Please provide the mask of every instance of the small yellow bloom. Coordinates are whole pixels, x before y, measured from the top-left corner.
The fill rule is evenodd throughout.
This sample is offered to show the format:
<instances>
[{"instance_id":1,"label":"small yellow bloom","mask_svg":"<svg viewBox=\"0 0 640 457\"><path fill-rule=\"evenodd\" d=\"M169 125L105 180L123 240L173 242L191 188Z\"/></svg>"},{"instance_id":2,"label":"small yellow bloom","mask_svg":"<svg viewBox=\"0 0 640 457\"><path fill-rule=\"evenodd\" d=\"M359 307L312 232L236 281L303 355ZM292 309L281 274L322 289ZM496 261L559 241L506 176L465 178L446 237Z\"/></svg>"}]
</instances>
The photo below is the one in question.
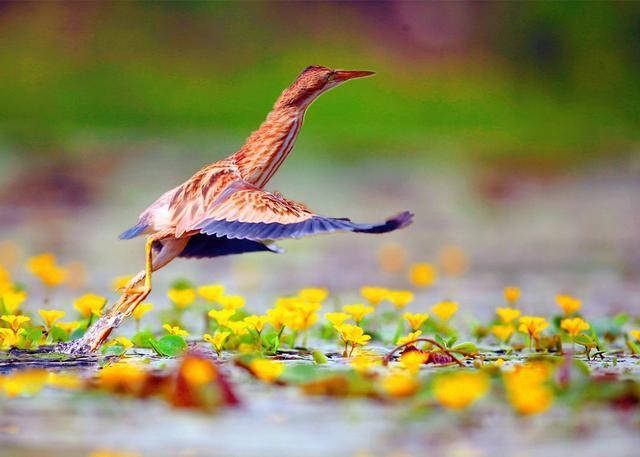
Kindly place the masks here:
<instances>
[{"instance_id":1,"label":"small yellow bloom","mask_svg":"<svg viewBox=\"0 0 640 457\"><path fill-rule=\"evenodd\" d=\"M107 346L121 345L125 350L127 350L134 346L132 342L127 338L123 336L120 336L108 342Z\"/></svg>"},{"instance_id":2,"label":"small yellow bloom","mask_svg":"<svg viewBox=\"0 0 640 457\"><path fill-rule=\"evenodd\" d=\"M381 384L382 389L390 396L400 398L410 396L414 394L418 391L420 385L415 376L405 372L393 372L383 378Z\"/></svg>"},{"instance_id":3,"label":"small yellow bloom","mask_svg":"<svg viewBox=\"0 0 640 457\"><path fill-rule=\"evenodd\" d=\"M429 315L425 313L403 313L403 317L409 324L413 332L414 331L418 330L427 319L428 319Z\"/></svg>"},{"instance_id":4,"label":"small yellow bloom","mask_svg":"<svg viewBox=\"0 0 640 457\"><path fill-rule=\"evenodd\" d=\"M250 368L257 378L269 383L273 383L281 375L285 368L282 363L266 359L255 359L250 362Z\"/></svg>"},{"instance_id":5,"label":"small yellow bloom","mask_svg":"<svg viewBox=\"0 0 640 457\"><path fill-rule=\"evenodd\" d=\"M182 329L178 326L172 326L168 324L165 324L161 327L164 329L171 335L183 336L184 337L189 335L189 334L186 330Z\"/></svg>"},{"instance_id":6,"label":"small yellow bloom","mask_svg":"<svg viewBox=\"0 0 640 457\"><path fill-rule=\"evenodd\" d=\"M496 361L495 359L494 365L500 368L505 364L505 363L504 359L500 358L499 357Z\"/></svg>"},{"instance_id":7,"label":"small yellow bloom","mask_svg":"<svg viewBox=\"0 0 640 457\"><path fill-rule=\"evenodd\" d=\"M510 286L512 287L505 287L503 291L503 295L506 302L512 305L516 303L519 299L521 295L521 291L518 287L514 287Z\"/></svg>"},{"instance_id":8,"label":"small yellow bloom","mask_svg":"<svg viewBox=\"0 0 640 457\"><path fill-rule=\"evenodd\" d=\"M408 335L400 338L396 341L396 345L403 345L412 341L420 337L422 333L422 331L418 330L417 331L409 333ZM415 346L415 344L411 344L408 346Z\"/></svg>"},{"instance_id":9,"label":"small yellow bloom","mask_svg":"<svg viewBox=\"0 0 640 457\"><path fill-rule=\"evenodd\" d=\"M80 322L76 321L71 321L73 322L56 322L55 326L60 328L68 334L70 334L75 330L80 327Z\"/></svg>"},{"instance_id":10,"label":"small yellow bloom","mask_svg":"<svg viewBox=\"0 0 640 457\"><path fill-rule=\"evenodd\" d=\"M274 328L278 332L284 327L289 319L291 312L284 308L276 307L277 308L267 310L267 314L269 322Z\"/></svg>"},{"instance_id":11,"label":"small yellow bloom","mask_svg":"<svg viewBox=\"0 0 640 457\"><path fill-rule=\"evenodd\" d=\"M571 296L565 295L556 295L556 302L563 311L565 315L570 315L574 313L579 310L580 310L581 306L581 301L578 299Z\"/></svg>"},{"instance_id":12,"label":"small yellow bloom","mask_svg":"<svg viewBox=\"0 0 640 457\"><path fill-rule=\"evenodd\" d=\"M346 313L350 314L356 323L359 324L365 316L374 312L373 306L366 306L363 304L354 304L350 305L344 305L343 309Z\"/></svg>"},{"instance_id":13,"label":"small yellow bloom","mask_svg":"<svg viewBox=\"0 0 640 457\"><path fill-rule=\"evenodd\" d=\"M146 379L146 374L144 370L137 366L126 362L117 362L106 366L100 370L99 375L101 388L108 391L117 392L139 392L142 388Z\"/></svg>"},{"instance_id":14,"label":"small yellow bloom","mask_svg":"<svg viewBox=\"0 0 640 457\"><path fill-rule=\"evenodd\" d=\"M522 316L519 320L520 324L518 328L519 332L527 333L531 338L536 339L540 336L539 335L549 324L543 317L531 316Z\"/></svg>"},{"instance_id":15,"label":"small yellow bloom","mask_svg":"<svg viewBox=\"0 0 640 457\"><path fill-rule=\"evenodd\" d=\"M219 298L223 296L225 289L223 285L216 284L207 285L198 287L197 292L200 296L209 302L218 302Z\"/></svg>"},{"instance_id":16,"label":"small yellow bloom","mask_svg":"<svg viewBox=\"0 0 640 457\"><path fill-rule=\"evenodd\" d=\"M73 302L74 307L84 318L88 318L92 314L96 316L100 316L102 314L102 310L108 300L104 297L89 293L84 295Z\"/></svg>"},{"instance_id":17,"label":"small yellow bloom","mask_svg":"<svg viewBox=\"0 0 640 457\"><path fill-rule=\"evenodd\" d=\"M330 313L325 313L324 316L334 327L337 327L341 325L347 320L351 318L351 315L346 313L340 312L328 312Z\"/></svg>"},{"instance_id":18,"label":"small yellow bloom","mask_svg":"<svg viewBox=\"0 0 640 457\"><path fill-rule=\"evenodd\" d=\"M520 317L521 311L513 308L501 307L496 308L496 313L500 319L503 323L508 324L514 320Z\"/></svg>"},{"instance_id":19,"label":"small yellow bloom","mask_svg":"<svg viewBox=\"0 0 640 457\"><path fill-rule=\"evenodd\" d=\"M378 363L379 359L378 357L368 354L359 353L351 359L349 363L357 372L364 373L370 371L370 369Z\"/></svg>"},{"instance_id":20,"label":"small yellow bloom","mask_svg":"<svg viewBox=\"0 0 640 457\"><path fill-rule=\"evenodd\" d=\"M31 320L28 316L14 315L2 315L0 319L8 323L12 331L17 334L22 325Z\"/></svg>"},{"instance_id":21,"label":"small yellow bloom","mask_svg":"<svg viewBox=\"0 0 640 457\"><path fill-rule=\"evenodd\" d=\"M340 333L342 339L345 344L351 344L353 347L367 345L372 336L364 334L364 330L360 327L349 324L343 324L335 329Z\"/></svg>"},{"instance_id":22,"label":"small yellow bloom","mask_svg":"<svg viewBox=\"0 0 640 457\"><path fill-rule=\"evenodd\" d=\"M180 289L172 288L167 293L167 297L175 304L178 309L183 309L191 304L195 301L196 297L196 292L191 288Z\"/></svg>"},{"instance_id":23,"label":"small yellow bloom","mask_svg":"<svg viewBox=\"0 0 640 457\"><path fill-rule=\"evenodd\" d=\"M573 318L569 318L561 320L560 327L564 330L568 332L571 337L575 337L582 332L587 330L590 328L590 324L585 321L582 318L577 317Z\"/></svg>"},{"instance_id":24,"label":"small yellow bloom","mask_svg":"<svg viewBox=\"0 0 640 457\"><path fill-rule=\"evenodd\" d=\"M234 309L230 309L218 310L213 309L208 312L208 316L215 320L219 326L226 326L228 322L229 322L231 318L236 312Z\"/></svg>"},{"instance_id":25,"label":"small yellow bloom","mask_svg":"<svg viewBox=\"0 0 640 457\"><path fill-rule=\"evenodd\" d=\"M41 316L47 329L51 329L51 328L56 321L64 317L66 313L64 311L56 310L44 310L40 309L42 310L38 310L39 315Z\"/></svg>"},{"instance_id":26,"label":"small yellow bloom","mask_svg":"<svg viewBox=\"0 0 640 457\"><path fill-rule=\"evenodd\" d=\"M211 382L217 378L218 373L214 364L210 360L195 356L188 356L184 358L179 371L180 375L185 379L190 386L202 386Z\"/></svg>"},{"instance_id":27,"label":"small yellow bloom","mask_svg":"<svg viewBox=\"0 0 640 457\"><path fill-rule=\"evenodd\" d=\"M244 297L236 295L231 296L223 296L219 297L218 302L222 305L224 309L235 310L241 308L245 306L245 301Z\"/></svg>"},{"instance_id":28,"label":"small yellow bloom","mask_svg":"<svg viewBox=\"0 0 640 457\"><path fill-rule=\"evenodd\" d=\"M448 321L454 315L455 315L458 310L458 303L451 301L443 301L431 307L430 311L434 314L438 316L442 321Z\"/></svg>"},{"instance_id":29,"label":"small yellow bloom","mask_svg":"<svg viewBox=\"0 0 640 457\"><path fill-rule=\"evenodd\" d=\"M153 305L149 303L142 303L135 308L132 314L135 320L139 321L142 319L143 315L150 311L154 309Z\"/></svg>"},{"instance_id":30,"label":"small yellow bloom","mask_svg":"<svg viewBox=\"0 0 640 457\"><path fill-rule=\"evenodd\" d=\"M5 310L10 314L14 314L22 303L27 299L27 293L24 291L8 290L3 293L0 297L0 301L4 304Z\"/></svg>"},{"instance_id":31,"label":"small yellow bloom","mask_svg":"<svg viewBox=\"0 0 640 457\"><path fill-rule=\"evenodd\" d=\"M225 326L230 329L234 335L241 336L249 333L248 327L251 325L243 321L228 321Z\"/></svg>"},{"instance_id":32,"label":"small yellow bloom","mask_svg":"<svg viewBox=\"0 0 640 457\"><path fill-rule=\"evenodd\" d=\"M629 334L639 342L640 342L640 330L633 330L629 331Z\"/></svg>"},{"instance_id":33,"label":"small yellow bloom","mask_svg":"<svg viewBox=\"0 0 640 457\"><path fill-rule=\"evenodd\" d=\"M133 279L133 275L123 275L125 276L121 276L115 277L112 281L112 287L114 291L119 291L125 289L130 281Z\"/></svg>"},{"instance_id":34,"label":"small yellow bloom","mask_svg":"<svg viewBox=\"0 0 640 457\"><path fill-rule=\"evenodd\" d=\"M414 294L410 291L404 290L390 290L388 293L387 299L398 309L404 308L407 305L412 302L414 298Z\"/></svg>"},{"instance_id":35,"label":"small yellow bloom","mask_svg":"<svg viewBox=\"0 0 640 457\"><path fill-rule=\"evenodd\" d=\"M18 343L18 338L17 334L13 332L13 330L9 328L0 328L0 347L6 348L14 346Z\"/></svg>"},{"instance_id":36,"label":"small yellow bloom","mask_svg":"<svg viewBox=\"0 0 640 457\"><path fill-rule=\"evenodd\" d=\"M469 372L459 371L436 377L433 386L434 395L437 401L446 408L457 409L462 409L470 405L485 395L489 388L489 380L487 375L482 372Z\"/></svg>"},{"instance_id":37,"label":"small yellow bloom","mask_svg":"<svg viewBox=\"0 0 640 457\"><path fill-rule=\"evenodd\" d=\"M30 258L27 263L27 267L31 273L40 279L43 283L49 287L54 287L60 284L65 280L67 273L65 269L56 265L55 257L49 253L38 255Z\"/></svg>"},{"instance_id":38,"label":"small yellow bloom","mask_svg":"<svg viewBox=\"0 0 640 457\"><path fill-rule=\"evenodd\" d=\"M428 361L429 357L428 353L416 350L411 350L403 353L400 357L399 362L401 367L405 369L410 373L415 374L419 371L421 366Z\"/></svg>"},{"instance_id":39,"label":"small yellow bloom","mask_svg":"<svg viewBox=\"0 0 640 457\"><path fill-rule=\"evenodd\" d=\"M510 324L506 324L502 325L492 325L491 330L492 334L498 339L505 342L512 336L515 331L515 327Z\"/></svg>"},{"instance_id":40,"label":"small yellow bloom","mask_svg":"<svg viewBox=\"0 0 640 457\"><path fill-rule=\"evenodd\" d=\"M371 305L375 306L379 305L382 301L386 299L389 291L386 288L365 286L360 289L360 293Z\"/></svg>"},{"instance_id":41,"label":"small yellow bloom","mask_svg":"<svg viewBox=\"0 0 640 457\"><path fill-rule=\"evenodd\" d=\"M298 296L304 300L315 303L320 303L325 300L328 296L328 290L325 288L305 288L298 291Z\"/></svg>"},{"instance_id":42,"label":"small yellow bloom","mask_svg":"<svg viewBox=\"0 0 640 457\"><path fill-rule=\"evenodd\" d=\"M207 342L211 343L214 347L217 353L220 354L224 346L225 340L232 334L227 331L218 331L212 336L209 334L204 334L203 339Z\"/></svg>"},{"instance_id":43,"label":"small yellow bloom","mask_svg":"<svg viewBox=\"0 0 640 457\"><path fill-rule=\"evenodd\" d=\"M553 393L547 384L546 384L551 374L551 369L549 365L541 362L535 363L528 363L524 365L516 365L513 370L504 372L503 379L506 389L508 398L511 404L518 413L525 415L537 414L545 411L550 407L553 402Z\"/></svg>"},{"instance_id":44,"label":"small yellow bloom","mask_svg":"<svg viewBox=\"0 0 640 457\"><path fill-rule=\"evenodd\" d=\"M413 265L410 270L409 274L409 278L410 282L413 286L422 288L429 286L434 283L437 277L436 269L433 265L426 263L419 263Z\"/></svg>"},{"instance_id":45,"label":"small yellow bloom","mask_svg":"<svg viewBox=\"0 0 640 457\"><path fill-rule=\"evenodd\" d=\"M244 318L244 322L245 322L254 329L257 333L261 333L263 331L264 327L268 321L268 316L263 316L251 315Z\"/></svg>"},{"instance_id":46,"label":"small yellow bloom","mask_svg":"<svg viewBox=\"0 0 640 457\"><path fill-rule=\"evenodd\" d=\"M7 397L26 396L37 394L45 385L48 378L48 371L41 369L30 369L28 370L17 370L8 375L1 378L0 387L4 392Z\"/></svg>"}]
</instances>

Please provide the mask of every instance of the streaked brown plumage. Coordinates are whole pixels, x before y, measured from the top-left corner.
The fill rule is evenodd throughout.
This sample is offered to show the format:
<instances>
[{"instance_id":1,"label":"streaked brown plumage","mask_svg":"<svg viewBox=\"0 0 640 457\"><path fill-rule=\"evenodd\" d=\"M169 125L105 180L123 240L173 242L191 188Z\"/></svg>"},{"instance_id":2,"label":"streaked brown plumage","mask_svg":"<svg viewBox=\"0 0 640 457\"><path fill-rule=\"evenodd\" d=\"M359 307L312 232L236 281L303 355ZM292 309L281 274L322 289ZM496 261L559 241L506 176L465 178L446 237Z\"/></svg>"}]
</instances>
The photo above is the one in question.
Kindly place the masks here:
<instances>
[{"instance_id":1,"label":"streaked brown plumage","mask_svg":"<svg viewBox=\"0 0 640 457\"><path fill-rule=\"evenodd\" d=\"M305 206L263 189L291 151L301 127L306 109L322 93L350 79L367 76L373 72L333 70L319 65L306 68L293 83L282 93L264 122L235 154L203 168L182 184L163 194L142 213L137 224L122 234L121 239L129 239L141 235L147 235L146 254L146 268L133 278L121 299L82 338L65 349L66 352L92 351L98 348L108 335L151 292L151 272L161 268L176 257L214 257L222 255L259 251L280 252L271 242L278 239L293 238L324 232L347 231L370 233L381 233L404 227L411 222L412 214L405 212L380 224L357 224L345 219L328 218L316 215Z\"/></svg>"}]
</instances>

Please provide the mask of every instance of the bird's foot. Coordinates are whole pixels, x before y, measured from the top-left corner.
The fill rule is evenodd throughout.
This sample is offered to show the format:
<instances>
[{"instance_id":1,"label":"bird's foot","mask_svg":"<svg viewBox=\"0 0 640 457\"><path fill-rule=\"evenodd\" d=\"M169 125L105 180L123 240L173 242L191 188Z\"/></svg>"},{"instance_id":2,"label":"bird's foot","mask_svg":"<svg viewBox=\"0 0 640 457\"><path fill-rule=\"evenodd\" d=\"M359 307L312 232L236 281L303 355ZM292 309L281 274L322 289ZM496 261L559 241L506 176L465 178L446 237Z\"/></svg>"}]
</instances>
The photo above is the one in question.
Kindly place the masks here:
<instances>
[{"instance_id":1,"label":"bird's foot","mask_svg":"<svg viewBox=\"0 0 640 457\"><path fill-rule=\"evenodd\" d=\"M148 288L144 287L137 287L133 286L135 287L122 287L117 290L122 294L129 295L140 295L145 294L148 290Z\"/></svg>"}]
</instances>

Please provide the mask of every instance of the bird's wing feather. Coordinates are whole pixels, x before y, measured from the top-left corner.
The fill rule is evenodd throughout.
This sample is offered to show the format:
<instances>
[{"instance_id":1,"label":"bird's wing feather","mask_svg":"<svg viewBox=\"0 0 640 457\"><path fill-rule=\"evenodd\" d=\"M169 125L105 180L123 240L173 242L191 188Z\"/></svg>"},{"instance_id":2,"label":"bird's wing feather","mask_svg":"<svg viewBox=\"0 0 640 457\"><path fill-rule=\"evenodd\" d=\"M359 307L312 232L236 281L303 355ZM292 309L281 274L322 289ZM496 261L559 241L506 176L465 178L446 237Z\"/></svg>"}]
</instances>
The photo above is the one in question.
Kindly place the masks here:
<instances>
[{"instance_id":1,"label":"bird's wing feather","mask_svg":"<svg viewBox=\"0 0 640 457\"><path fill-rule=\"evenodd\" d=\"M196 230L207 235L223 236L232 239L246 239L258 241L300 237L324 232L349 231L368 233L383 233L403 227L412 222L412 213L403 213L380 224L356 224L347 219L330 218L317 215L301 204L287 199L278 194L267 192L241 180L237 180L222 192L209 214L187 229Z\"/></svg>"}]
</instances>

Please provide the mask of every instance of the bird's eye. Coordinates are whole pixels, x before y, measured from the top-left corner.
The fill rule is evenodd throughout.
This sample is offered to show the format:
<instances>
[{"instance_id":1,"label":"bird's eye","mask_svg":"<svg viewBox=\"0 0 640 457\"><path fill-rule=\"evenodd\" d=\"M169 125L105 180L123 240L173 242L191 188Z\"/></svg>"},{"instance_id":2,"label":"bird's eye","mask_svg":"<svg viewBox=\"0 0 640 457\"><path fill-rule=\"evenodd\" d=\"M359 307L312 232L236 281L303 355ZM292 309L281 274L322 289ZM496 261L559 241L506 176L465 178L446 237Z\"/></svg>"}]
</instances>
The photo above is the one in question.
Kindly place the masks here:
<instances>
[{"instance_id":1,"label":"bird's eye","mask_svg":"<svg viewBox=\"0 0 640 457\"><path fill-rule=\"evenodd\" d=\"M330 82L334 80L335 78L335 73L332 72L327 75L327 82Z\"/></svg>"}]
</instances>

